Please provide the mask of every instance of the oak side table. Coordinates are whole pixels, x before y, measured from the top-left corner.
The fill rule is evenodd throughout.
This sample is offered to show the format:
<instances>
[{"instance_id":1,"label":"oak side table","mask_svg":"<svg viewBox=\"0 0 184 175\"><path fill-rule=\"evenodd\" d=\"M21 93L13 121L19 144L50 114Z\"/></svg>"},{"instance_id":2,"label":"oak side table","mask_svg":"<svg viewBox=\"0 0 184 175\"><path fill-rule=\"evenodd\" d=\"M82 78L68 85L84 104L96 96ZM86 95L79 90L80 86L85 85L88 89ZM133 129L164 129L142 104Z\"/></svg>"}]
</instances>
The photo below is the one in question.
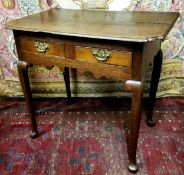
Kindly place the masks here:
<instances>
[{"instance_id":1,"label":"oak side table","mask_svg":"<svg viewBox=\"0 0 184 175\"><path fill-rule=\"evenodd\" d=\"M28 68L32 65L42 65L48 67L59 66L63 72L66 87L67 97L71 99L69 75L69 68L76 68L79 72L83 73L87 71L91 72L96 78L105 77L117 80L126 80L125 86L126 90L132 93L131 112L129 123L129 129L127 141L127 145L129 160L128 168L130 172L134 173L138 170L138 165L136 161L136 153L141 117L141 104L145 71L145 64L150 56L154 56L154 62L149 97L149 103L147 121L148 126L153 126L152 116L156 93L159 80L162 62L162 58L161 43L169 32L179 16L178 12L128 12L84 10L50 9L50 10L33 15L21 18L7 23L6 27L13 30L19 59L17 66L20 80L28 109L31 117L32 127L32 138L38 137L38 132L33 104L32 103L32 96L28 74Z\"/></svg>"}]
</instances>

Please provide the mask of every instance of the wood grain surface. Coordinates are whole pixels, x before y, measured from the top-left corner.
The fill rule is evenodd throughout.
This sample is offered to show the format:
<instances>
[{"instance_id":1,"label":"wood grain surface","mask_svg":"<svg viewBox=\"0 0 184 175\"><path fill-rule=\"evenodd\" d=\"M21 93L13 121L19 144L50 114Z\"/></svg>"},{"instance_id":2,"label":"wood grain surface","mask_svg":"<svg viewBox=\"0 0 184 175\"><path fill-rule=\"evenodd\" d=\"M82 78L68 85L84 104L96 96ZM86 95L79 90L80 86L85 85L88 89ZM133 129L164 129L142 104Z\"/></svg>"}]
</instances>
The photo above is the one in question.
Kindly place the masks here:
<instances>
[{"instance_id":1,"label":"wood grain surface","mask_svg":"<svg viewBox=\"0 0 184 175\"><path fill-rule=\"evenodd\" d=\"M68 36L72 36L96 38L124 41L145 42L151 40L164 39L167 34L170 30L180 14L177 12L137 12L113 11L85 10L79 10L57 9L50 9L50 10L40 13L15 20L11 22L7 23L6 27L11 29L18 30L40 32L45 32L63 35Z\"/></svg>"}]
</instances>

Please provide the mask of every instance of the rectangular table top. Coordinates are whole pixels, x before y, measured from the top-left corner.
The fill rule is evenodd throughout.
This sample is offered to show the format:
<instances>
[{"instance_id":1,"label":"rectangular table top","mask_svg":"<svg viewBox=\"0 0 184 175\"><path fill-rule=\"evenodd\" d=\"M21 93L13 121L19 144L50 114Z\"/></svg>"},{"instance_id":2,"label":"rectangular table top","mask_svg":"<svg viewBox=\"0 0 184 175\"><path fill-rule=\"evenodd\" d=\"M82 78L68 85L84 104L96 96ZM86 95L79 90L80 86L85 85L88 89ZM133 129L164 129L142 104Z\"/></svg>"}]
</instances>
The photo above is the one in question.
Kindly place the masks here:
<instances>
[{"instance_id":1,"label":"rectangular table top","mask_svg":"<svg viewBox=\"0 0 184 175\"><path fill-rule=\"evenodd\" d=\"M74 10L53 8L49 10L39 13L11 21L6 24L7 28L15 30L27 31L36 32L43 32L68 36L85 37L90 38L115 40L122 41L145 42L158 39L163 40L171 29L174 24L179 16L179 12L157 12L117 11L86 10Z\"/></svg>"}]
</instances>

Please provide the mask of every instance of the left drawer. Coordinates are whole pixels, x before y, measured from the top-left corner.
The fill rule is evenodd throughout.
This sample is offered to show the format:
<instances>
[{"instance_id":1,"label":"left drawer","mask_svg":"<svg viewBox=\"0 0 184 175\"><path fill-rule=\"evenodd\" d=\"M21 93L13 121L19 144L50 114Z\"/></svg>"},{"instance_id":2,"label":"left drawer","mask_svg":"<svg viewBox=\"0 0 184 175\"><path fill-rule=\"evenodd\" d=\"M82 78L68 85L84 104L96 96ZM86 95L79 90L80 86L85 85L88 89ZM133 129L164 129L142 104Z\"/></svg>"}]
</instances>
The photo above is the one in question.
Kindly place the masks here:
<instances>
[{"instance_id":1,"label":"left drawer","mask_svg":"<svg viewBox=\"0 0 184 175\"><path fill-rule=\"evenodd\" d=\"M47 56L57 56L64 57L64 44L59 42L57 42L53 40L45 39L41 38L27 37L22 37L18 39L17 44L17 50L21 51L22 52L30 52L34 54L43 54Z\"/></svg>"}]
</instances>

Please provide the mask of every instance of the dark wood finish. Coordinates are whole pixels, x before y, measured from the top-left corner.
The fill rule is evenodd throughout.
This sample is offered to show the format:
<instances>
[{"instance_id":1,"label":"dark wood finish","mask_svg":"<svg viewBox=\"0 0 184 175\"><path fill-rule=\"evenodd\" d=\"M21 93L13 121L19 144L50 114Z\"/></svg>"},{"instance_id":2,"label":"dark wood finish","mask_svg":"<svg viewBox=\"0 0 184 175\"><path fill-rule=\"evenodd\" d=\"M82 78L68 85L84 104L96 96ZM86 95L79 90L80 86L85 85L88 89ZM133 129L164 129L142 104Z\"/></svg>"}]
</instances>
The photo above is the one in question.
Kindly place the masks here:
<instances>
[{"instance_id":1,"label":"dark wood finish","mask_svg":"<svg viewBox=\"0 0 184 175\"><path fill-rule=\"evenodd\" d=\"M132 80L127 80L125 83L125 90L132 92L131 109L131 114L129 122L129 129L127 141L127 147L129 159L128 170L132 173L136 173L138 169L138 165L136 161L136 156L137 144L139 132L138 133L140 127L141 117L142 98L143 90L142 83L143 85L143 79L142 72L140 68L142 67L142 50L138 51L133 53L132 62Z\"/></svg>"},{"instance_id":2,"label":"dark wood finish","mask_svg":"<svg viewBox=\"0 0 184 175\"><path fill-rule=\"evenodd\" d=\"M168 33L179 16L178 12L167 13L161 12L139 12L105 11L76 10L58 9L53 9L40 13L27 17L13 21L7 24L8 28L24 31L45 32L67 36L76 36L80 37L108 39L121 41L125 41L146 42L149 40L163 39Z\"/></svg>"},{"instance_id":3,"label":"dark wood finish","mask_svg":"<svg viewBox=\"0 0 184 175\"><path fill-rule=\"evenodd\" d=\"M132 93L131 115L129 123L129 132L127 141L129 161L128 168L131 173L135 173L138 169L138 165L136 161L136 151L141 118L141 111L142 89L144 77L141 70L144 66L145 58L143 59L144 44L150 41L160 41L165 38L168 33L179 16L179 13L173 12L120 12L98 11L56 9L52 9L47 11L10 22L6 25L9 29L13 29L19 58L18 67L19 76L29 112L32 120L32 129L35 137L38 133L32 100L28 74L27 70L29 65L34 64L48 67L57 66L64 69L63 73L66 87L67 97L71 98L69 75L69 68L77 69L80 72L91 72L96 78L105 77L117 80L126 80L125 88ZM148 115L149 124L152 120L152 114L159 78L161 66L161 50L155 58L150 93L150 106ZM108 49L112 52L112 57L103 62L97 61L91 53L92 48ZM35 47L35 41L40 41L48 46L45 50Z\"/></svg>"},{"instance_id":4,"label":"dark wood finish","mask_svg":"<svg viewBox=\"0 0 184 175\"><path fill-rule=\"evenodd\" d=\"M38 131L36 121L34 107L32 103L32 95L29 81L28 72L28 67L31 66L26 63L27 62L20 61L17 62L17 67L20 81L24 95L26 102L29 113L31 117L32 134L31 135L32 138L36 138L38 135Z\"/></svg>"},{"instance_id":5,"label":"dark wood finish","mask_svg":"<svg viewBox=\"0 0 184 175\"><path fill-rule=\"evenodd\" d=\"M131 111L131 115L129 123L129 130L127 142L127 147L129 158L128 170L132 173L136 173L138 169L138 165L136 161L136 156L137 144L139 132L138 133L140 127L141 115L142 97L143 90L142 86L142 82L138 81L136 81L128 80L127 82L126 80L125 86L126 90L132 92L132 96Z\"/></svg>"},{"instance_id":6,"label":"dark wood finish","mask_svg":"<svg viewBox=\"0 0 184 175\"><path fill-rule=\"evenodd\" d=\"M69 70L69 69L70 68L66 67L65 66L63 74L65 83L67 96L68 100L71 100L71 96L70 83Z\"/></svg>"},{"instance_id":7,"label":"dark wood finish","mask_svg":"<svg viewBox=\"0 0 184 175\"><path fill-rule=\"evenodd\" d=\"M69 69L70 68L66 67L64 68L64 72L63 72L65 84L66 90L68 101L69 102L71 102L71 97L70 82ZM65 58L68 59L75 59L75 47L72 43L68 43L66 44L65 45Z\"/></svg>"},{"instance_id":8,"label":"dark wood finish","mask_svg":"<svg viewBox=\"0 0 184 175\"><path fill-rule=\"evenodd\" d=\"M142 69L141 71L142 65L142 48L140 51L134 52L133 51L132 61L133 59L132 64L132 78L133 80L142 81L142 78L144 78L144 74L142 77Z\"/></svg>"},{"instance_id":9,"label":"dark wood finish","mask_svg":"<svg viewBox=\"0 0 184 175\"><path fill-rule=\"evenodd\" d=\"M151 81L149 95L149 100L147 108L148 112L147 117L147 125L150 126L154 126L155 124L152 118L153 114L154 105L155 101L156 94L159 81L161 71L163 56L163 54L161 50L159 50L159 51L155 57L154 56L153 68Z\"/></svg>"}]
</instances>

